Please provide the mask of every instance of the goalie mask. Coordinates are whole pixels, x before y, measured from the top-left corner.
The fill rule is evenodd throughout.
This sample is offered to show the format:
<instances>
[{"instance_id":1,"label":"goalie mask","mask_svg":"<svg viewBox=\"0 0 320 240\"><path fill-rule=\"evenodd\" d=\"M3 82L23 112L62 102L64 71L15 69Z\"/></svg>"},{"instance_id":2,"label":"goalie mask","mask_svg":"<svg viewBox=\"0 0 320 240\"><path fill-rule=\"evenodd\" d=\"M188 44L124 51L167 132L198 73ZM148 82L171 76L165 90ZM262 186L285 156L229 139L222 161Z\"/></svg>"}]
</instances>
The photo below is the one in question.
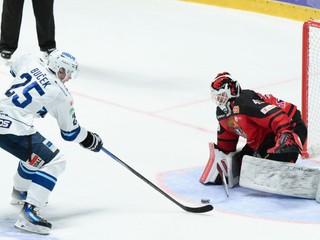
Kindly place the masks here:
<instances>
[{"instance_id":1,"label":"goalie mask","mask_svg":"<svg viewBox=\"0 0 320 240\"><path fill-rule=\"evenodd\" d=\"M238 82L232 79L231 75L227 72L222 72L224 73L219 73L211 84L211 95L212 99L218 107L219 106L227 115L229 111L230 113L230 104L229 100L233 98L235 98L239 96L241 91L241 88Z\"/></svg>"},{"instance_id":2,"label":"goalie mask","mask_svg":"<svg viewBox=\"0 0 320 240\"><path fill-rule=\"evenodd\" d=\"M75 57L74 58L71 54L58 50L54 50L56 51L51 52L48 57L48 68L53 72L54 72L57 77L64 83L73 78L76 78L78 74L79 70L78 69L78 64Z\"/></svg>"}]
</instances>

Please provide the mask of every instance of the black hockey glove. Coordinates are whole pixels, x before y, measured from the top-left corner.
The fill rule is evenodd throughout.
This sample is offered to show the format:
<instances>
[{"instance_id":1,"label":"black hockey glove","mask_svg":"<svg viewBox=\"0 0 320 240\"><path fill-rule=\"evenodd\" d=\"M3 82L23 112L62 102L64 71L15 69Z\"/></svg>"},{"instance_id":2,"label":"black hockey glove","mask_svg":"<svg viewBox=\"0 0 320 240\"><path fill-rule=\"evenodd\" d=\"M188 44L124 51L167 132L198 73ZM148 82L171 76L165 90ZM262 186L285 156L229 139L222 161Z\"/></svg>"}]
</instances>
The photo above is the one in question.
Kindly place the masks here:
<instances>
[{"instance_id":1,"label":"black hockey glove","mask_svg":"<svg viewBox=\"0 0 320 240\"><path fill-rule=\"evenodd\" d=\"M94 152L99 152L101 149L103 145L103 141L102 140L99 136L98 134L94 133L88 131L87 137L81 142L79 143L81 146Z\"/></svg>"}]
</instances>

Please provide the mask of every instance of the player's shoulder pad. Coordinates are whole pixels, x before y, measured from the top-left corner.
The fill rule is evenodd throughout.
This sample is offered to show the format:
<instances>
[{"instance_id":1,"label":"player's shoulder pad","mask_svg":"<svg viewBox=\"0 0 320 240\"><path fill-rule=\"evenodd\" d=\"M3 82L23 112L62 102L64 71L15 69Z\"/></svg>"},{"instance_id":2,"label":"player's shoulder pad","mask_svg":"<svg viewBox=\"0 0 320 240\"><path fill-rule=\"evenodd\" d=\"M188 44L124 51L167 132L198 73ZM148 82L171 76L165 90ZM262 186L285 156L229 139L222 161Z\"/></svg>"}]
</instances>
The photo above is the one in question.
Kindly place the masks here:
<instances>
[{"instance_id":1,"label":"player's shoulder pad","mask_svg":"<svg viewBox=\"0 0 320 240\"><path fill-rule=\"evenodd\" d=\"M242 104L247 104L248 102L252 102L252 99L258 100L262 100L260 96L254 91L252 90L245 89L243 90L242 90L240 95L239 97L235 99L235 104L239 105Z\"/></svg>"},{"instance_id":2,"label":"player's shoulder pad","mask_svg":"<svg viewBox=\"0 0 320 240\"><path fill-rule=\"evenodd\" d=\"M236 114L248 114L250 115L257 110L259 111L261 106L266 104L256 92L252 90L250 90L244 89L246 90L242 90L240 95L239 97L235 99L233 107L233 113Z\"/></svg>"},{"instance_id":3,"label":"player's shoulder pad","mask_svg":"<svg viewBox=\"0 0 320 240\"><path fill-rule=\"evenodd\" d=\"M18 74L16 73L25 66L29 64L35 60L35 56L34 56L31 54L26 54L19 57L12 63L11 68L11 74L13 73L14 75Z\"/></svg>"}]
</instances>

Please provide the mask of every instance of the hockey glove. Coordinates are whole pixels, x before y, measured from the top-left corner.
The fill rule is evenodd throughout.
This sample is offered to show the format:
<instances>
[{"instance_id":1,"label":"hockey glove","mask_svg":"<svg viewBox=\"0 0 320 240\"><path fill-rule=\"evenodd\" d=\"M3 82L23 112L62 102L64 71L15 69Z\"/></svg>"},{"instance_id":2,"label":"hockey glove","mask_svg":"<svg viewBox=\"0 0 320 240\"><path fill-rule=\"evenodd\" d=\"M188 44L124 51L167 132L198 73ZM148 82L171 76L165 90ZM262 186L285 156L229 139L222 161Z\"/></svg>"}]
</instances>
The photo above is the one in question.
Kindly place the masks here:
<instances>
[{"instance_id":1,"label":"hockey glove","mask_svg":"<svg viewBox=\"0 0 320 240\"><path fill-rule=\"evenodd\" d=\"M102 140L99 136L98 134L94 133L88 131L87 137L81 142L79 143L81 146L94 152L99 152L101 149L103 145L103 141Z\"/></svg>"},{"instance_id":2,"label":"hockey glove","mask_svg":"<svg viewBox=\"0 0 320 240\"><path fill-rule=\"evenodd\" d=\"M272 154L291 153L301 153L302 147L302 145L299 138L297 134L291 131L286 130L286 131L277 134L275 138L275 141L276 143L274 147L269 149L268 150L267 152Z\"/></svg>"},{"instance_id":3,"label":"hockey glove","mask_svg":"<svg viewBox=\"0 0 320 240\"><path fill-rule=\"evenodd\" d=\"M225 154L221 151L216 148L215 148L214 144L210 143L209 144L210 152L210 156L205 168L200 179L200 182L204 184L212 183L215 184L222 184L222 175L227 176L228 176L228 172L226 160L227 155Z\"/></svg>"}]
</instances>

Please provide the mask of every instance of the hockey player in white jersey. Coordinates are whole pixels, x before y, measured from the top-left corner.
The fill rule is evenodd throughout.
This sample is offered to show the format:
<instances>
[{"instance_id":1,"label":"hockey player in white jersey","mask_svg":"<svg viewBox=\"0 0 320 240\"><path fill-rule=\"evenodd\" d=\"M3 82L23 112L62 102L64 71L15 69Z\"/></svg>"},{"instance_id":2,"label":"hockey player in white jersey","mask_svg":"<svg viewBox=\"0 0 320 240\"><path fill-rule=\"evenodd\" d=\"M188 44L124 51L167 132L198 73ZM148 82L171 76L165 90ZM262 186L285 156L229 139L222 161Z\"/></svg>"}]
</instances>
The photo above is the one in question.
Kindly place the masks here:
<instances>
[{"instance_id":1,"label":"hockey player in white jersey","mask_svg":"<svg viewBox=\"0 0 320 240\"><path fill-rule=\"evenodd\" d=\"M43 118L48 113L55 118L61 131L61 135L64 140L78 143L83 147L95 152L101 151L103 143L98 135L87 130L79 125L75 113L72 96L64 85L69 80L75 78L78 72L78 63L72 55L62 51L56 50L49 55L47 63L31 55L22 56L13 63L10 71L14 79L10 87L0 99L0 147L19 159L18 169L14 177L12 200L13 204L23 203L23 207L14 227L27 231L42 234L48 234L53 225L41 217L39 211L45 204L56 183L59 176L65 169L66 159L51 141L40 134L33 126L33 118Z\"/></svg>"}]
</instances>

